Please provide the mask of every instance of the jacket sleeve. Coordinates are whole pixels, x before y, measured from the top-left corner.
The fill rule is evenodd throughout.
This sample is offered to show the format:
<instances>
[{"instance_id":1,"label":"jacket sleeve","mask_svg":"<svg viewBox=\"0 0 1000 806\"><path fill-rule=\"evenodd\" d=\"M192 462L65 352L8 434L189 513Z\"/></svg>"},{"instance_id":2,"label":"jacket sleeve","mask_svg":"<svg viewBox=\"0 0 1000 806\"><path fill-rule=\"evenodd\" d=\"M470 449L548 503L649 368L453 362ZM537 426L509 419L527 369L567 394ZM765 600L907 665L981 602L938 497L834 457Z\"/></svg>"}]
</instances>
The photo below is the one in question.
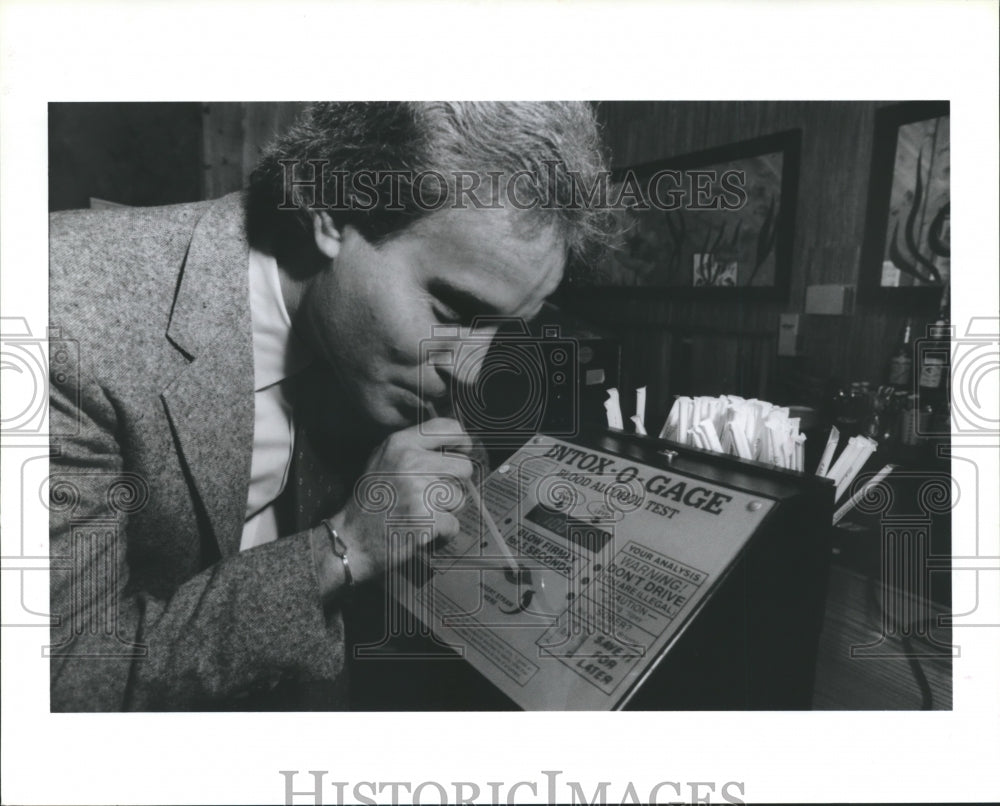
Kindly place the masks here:
<instances>
[{"instance_id":1,"label":"jacket sleeve","mask_svg":"<svg viewBox=\"0 0 1000 806\"><path fill-rule=\"evenodd\" d=\"M130 529L129 511L141 505L146 483L128 471L116 435L118 419L113 403L97 382L62 376L50 382L50 432L53 436L50 478L50 526L52 643L50 647L51 711L176 710L238 708L277 690L325 692L325 707L341 707L335 685L343 666L343 629L340 615L325 616L307 532L299 533L217 562L179 585L167 599L130 586L129 559L132 552L143 551L143 537ZM286 701L286 707L316 707L315 700L307 705Z\"/></svg>"}]
</instances>

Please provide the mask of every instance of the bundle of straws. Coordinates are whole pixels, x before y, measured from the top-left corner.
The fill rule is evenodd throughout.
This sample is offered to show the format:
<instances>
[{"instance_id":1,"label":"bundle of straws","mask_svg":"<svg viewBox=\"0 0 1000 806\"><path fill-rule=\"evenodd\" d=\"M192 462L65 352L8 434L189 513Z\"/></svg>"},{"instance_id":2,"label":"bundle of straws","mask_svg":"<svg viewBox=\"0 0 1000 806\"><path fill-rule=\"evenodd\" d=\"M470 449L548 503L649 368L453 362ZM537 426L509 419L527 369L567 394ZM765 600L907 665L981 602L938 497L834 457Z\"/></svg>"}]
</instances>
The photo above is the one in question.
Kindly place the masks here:
<instances>
[{"instance_id":1,"label":"bundle of straws","mask_svg":"<svg viewBox=\"0 0 1000 806\"><path fill-rule=\"evenodd\" d=\"M746 399L733 395L677 397L658 437L682 444L768 463L784 469L804 471L804 450L806 435L799 433L799 418L789 417L789 409L756 399ZM877 441L864 436L851 437L838 457L833 461L840 439L838 428L832 427L816 474L831 479L835 485L835 501L840 502L877 447ZM834 514L834 526L876 485L896 468L890 464L866 481ZM608 427L619 430L624 429L618 389L609 389L606 404ZM636 393L636 414L630 418L638 435L646 436L644 423L646 390L643 386Z\"/></svg>"},{"instance_id":2,"label":"bundle of straws","mask_svg":"<svg viewBox=\"0 0 1000 806\"><path fill-rule=\"evenodd\" d=\"M772 464L778 467L800 471L804 470L804 445L806 437L799 432L799 418L789 417L789 410L761 400L753 399L748 400L734 395L725 395L718 397L677 397L659 437L686 445Z\"/></svg>"}]
</instances>

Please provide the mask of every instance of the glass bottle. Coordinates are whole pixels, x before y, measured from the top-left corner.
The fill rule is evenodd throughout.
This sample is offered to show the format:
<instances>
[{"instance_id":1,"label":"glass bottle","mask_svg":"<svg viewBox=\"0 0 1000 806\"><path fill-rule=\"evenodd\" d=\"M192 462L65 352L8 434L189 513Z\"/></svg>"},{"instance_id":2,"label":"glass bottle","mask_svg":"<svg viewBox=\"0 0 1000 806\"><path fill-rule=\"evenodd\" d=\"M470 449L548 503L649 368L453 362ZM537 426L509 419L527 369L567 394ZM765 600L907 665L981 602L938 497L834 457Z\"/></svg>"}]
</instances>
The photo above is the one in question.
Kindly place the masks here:
<instances>
[{"instance_id":1,"label":"glass bottle","mask_svg":"<svg viewBox=\"0 0 1000 806\"><path fill-rule=\"evenodd\" d=\"M912 374L913 360L912 356L913 348L911 340L912 330L912 321L908 318L901 332L889 362L888 377L888 383L896 389L909 389L912 382Z\"/></svg>"},{"instance_id":2,"label":"glass bottle","mask_svg":"<svg viewBox=\"0 0 1000 806\"><path fill-rule=\"evenodd\" d=\"M950 356L950 328L948 320L948 288L946 285L942 294L937 320L928 329L928 336L920 351L920 365L919 386L922 403L932 405L943 403L946 396L948 367Z\"/></svg>"}]
</instances>

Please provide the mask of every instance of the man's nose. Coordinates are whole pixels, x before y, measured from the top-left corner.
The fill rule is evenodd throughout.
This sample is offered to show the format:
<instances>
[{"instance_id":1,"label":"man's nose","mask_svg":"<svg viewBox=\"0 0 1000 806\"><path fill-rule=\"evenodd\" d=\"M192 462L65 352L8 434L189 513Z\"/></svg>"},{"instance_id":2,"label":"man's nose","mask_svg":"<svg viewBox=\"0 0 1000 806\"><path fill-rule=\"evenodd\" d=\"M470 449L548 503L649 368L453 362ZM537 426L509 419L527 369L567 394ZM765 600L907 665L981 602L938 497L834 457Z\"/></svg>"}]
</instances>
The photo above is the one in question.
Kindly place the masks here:
<instances>
[{"instance_id":1,"label":"man's nose","mask_svg":"<svg viewBox=\"0 0 1000 806\"><path fill-rule=\"evenodd\" d=\"M468 387L474 386L480 378L489 349L496 332L495 328L486 329L480 328L473 330L463 327L443 349L432 354L430 362L445 385L450 388L453 383Z\"/></svg>"}]
</instances>

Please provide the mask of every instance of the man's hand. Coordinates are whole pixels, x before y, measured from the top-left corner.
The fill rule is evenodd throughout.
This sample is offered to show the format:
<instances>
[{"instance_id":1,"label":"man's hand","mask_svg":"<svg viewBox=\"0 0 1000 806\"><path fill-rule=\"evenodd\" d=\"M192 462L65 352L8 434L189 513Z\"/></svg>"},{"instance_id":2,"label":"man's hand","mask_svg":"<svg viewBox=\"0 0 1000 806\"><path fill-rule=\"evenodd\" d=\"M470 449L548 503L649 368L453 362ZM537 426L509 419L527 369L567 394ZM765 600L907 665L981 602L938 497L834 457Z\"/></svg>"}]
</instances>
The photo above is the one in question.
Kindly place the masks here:
<instances>
[{"instance_id":1,"label":"man's hand","mask_svg":"<svg viewBox=\"0 0 1000 806\"><path fill-rule=\"evenodd\" d=\"M369 459L363 475L375 475L394 489L396 500L391 511L393 517L404 518L408 515L425 518L430 515L424 494L430 485L440 483L467 485L472 477L473 465L468 456L474 449L473 442L457 421L447 418L437 418L392 434L375 450ZM348 560L356 583L381 577L389 561L387 549L386 520L388 512L367 512L353 495L348 504L330 520L348 548ZM432 533L424 542L455 537L460 530L458 519L450 512L433 511L434 523ZM454 501L463 501L464 489L456 489ZM397 562L405 558L398 555L392 559Z\"/></svg>"}]
</instances>

